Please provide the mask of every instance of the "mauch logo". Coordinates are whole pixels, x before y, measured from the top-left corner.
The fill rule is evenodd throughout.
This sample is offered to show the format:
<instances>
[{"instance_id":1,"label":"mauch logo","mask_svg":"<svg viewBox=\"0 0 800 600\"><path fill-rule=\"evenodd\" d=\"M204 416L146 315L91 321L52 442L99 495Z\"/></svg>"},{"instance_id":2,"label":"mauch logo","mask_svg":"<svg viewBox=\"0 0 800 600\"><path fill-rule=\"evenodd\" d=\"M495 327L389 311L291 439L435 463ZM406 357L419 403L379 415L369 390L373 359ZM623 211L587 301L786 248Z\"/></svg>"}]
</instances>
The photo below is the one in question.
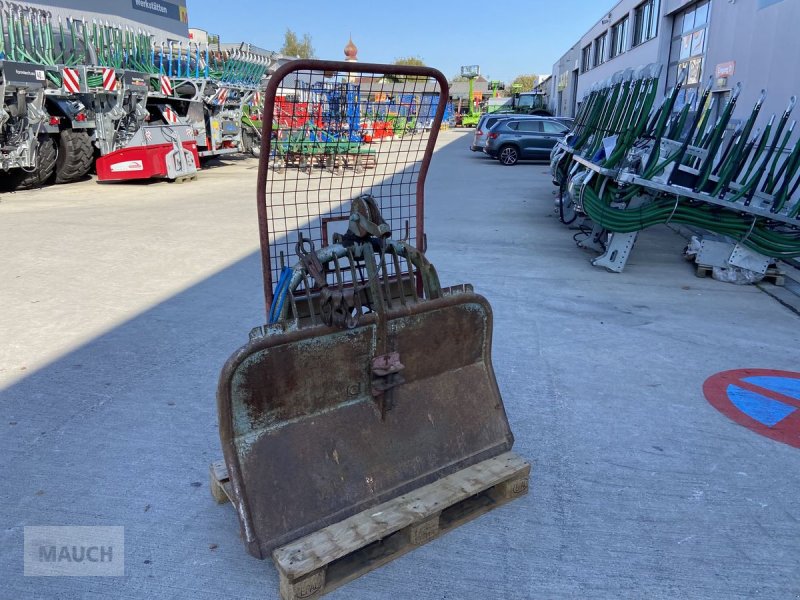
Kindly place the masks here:
<instances>
[{"instance_id":1,"label":"mauch logo","mask_svg":"<svg viewBox=\"0 0 800 600\"><path fill-rule=\"evenodd\" d=\"M59 527L36 526L24 528L24 575L29 576L124 576L124 528L120 526L101 527L69 526Z\"/></svg>"},{"instance_id":2,"label":"mauch logo","mask_svg":"<svg viewBox=\"0 0 800 600\"><path fill-rule=\"evenodd\" d=\"M85 560L89 562L113 562L113 546L68 546L64 545L59 547L54 545L48 546L39 546L39 562L74 562L79 563Z\"/></svg>"}]
</instances>

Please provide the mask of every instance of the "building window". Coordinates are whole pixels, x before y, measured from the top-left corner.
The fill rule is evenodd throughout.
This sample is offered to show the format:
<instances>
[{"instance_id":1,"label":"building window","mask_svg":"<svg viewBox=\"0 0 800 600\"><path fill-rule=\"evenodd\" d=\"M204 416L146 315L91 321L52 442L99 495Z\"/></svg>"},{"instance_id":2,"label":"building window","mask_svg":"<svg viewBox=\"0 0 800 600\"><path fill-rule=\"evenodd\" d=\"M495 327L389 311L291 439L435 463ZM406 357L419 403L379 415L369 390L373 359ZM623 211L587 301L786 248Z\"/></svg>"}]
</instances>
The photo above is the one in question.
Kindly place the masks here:
<instances>
[{"instance_id":1,"label":"building window","mask_svg":"<svg viewBox=\"0 0 800 600\"><path fill-rule=\"evenodd\" d=\"M667 82L667 89L671 88L685 70L686 77L675 108L681 108L699 88L701 83L705 56L707 46L708 24L711 0L702 0L693 4L674 16L669 67Z\"/></svg>"},{"instance_id":2,"label":"building window","mask_svg":"<svg viewBox=\"0 0 800 600\"><path fill-rule=\"evenodd\" d=\"M628 29L629 23L629 19L627 16L611 27L611 42L610 57L613 58L625 52L627 48Z\"/></svg>"},{"instance_id":3,"label":"building window","mask_svg":"<svg viewBox=\"0 0 800 600\"><path fill-rule=\"evenodd\" d=\"M607 31L593 41L594 48L594 57L593 66L596 67L604 63L606 59L606 51Z\"/></svg>"},{"instance_id":4,"label":"building window","mask_svg":"<svg viewBox=\"0 0 800 600\"><path fill-rule=\"evenodd\" d=\"M633 45L636 46L656 37L658 32L658 25L660 13L660 0L648 0L635 8L634 33L634 41Z\"/></svg>"},{"instance_id":5,"label":"building window","mask_svg":"<svg viewBox=\"0 0 800 600\"><path fill-rule=\"evenodd\" d=\"M581 72L586 72L591 68L591 64L590 60L591 56L591 45L588 45L582 49L581 68Z\"/></svg>"}]
</instances>

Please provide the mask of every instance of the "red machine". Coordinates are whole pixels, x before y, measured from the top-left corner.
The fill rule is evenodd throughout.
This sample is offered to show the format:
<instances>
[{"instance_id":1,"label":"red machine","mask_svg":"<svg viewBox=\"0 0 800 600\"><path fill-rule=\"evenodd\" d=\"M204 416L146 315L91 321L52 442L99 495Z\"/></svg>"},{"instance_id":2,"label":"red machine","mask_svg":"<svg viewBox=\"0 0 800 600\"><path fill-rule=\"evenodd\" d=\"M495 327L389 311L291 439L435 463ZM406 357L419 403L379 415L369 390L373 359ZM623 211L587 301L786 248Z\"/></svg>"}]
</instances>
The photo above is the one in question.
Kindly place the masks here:
<instances>
[{"instance_id":1,"label":"red machine","mask_svg":"<svg viewBox=\"0 0 800 600\"><path fill-rule=\"evenodd\" d=\"M198 169L199 157L196 142L190 128L185 126L146 126L139 130L126 147L112 152L97 159L96 168L99 182L159 178L174 180L183 180L195 178Z\"/></svg>"}]
</instances>

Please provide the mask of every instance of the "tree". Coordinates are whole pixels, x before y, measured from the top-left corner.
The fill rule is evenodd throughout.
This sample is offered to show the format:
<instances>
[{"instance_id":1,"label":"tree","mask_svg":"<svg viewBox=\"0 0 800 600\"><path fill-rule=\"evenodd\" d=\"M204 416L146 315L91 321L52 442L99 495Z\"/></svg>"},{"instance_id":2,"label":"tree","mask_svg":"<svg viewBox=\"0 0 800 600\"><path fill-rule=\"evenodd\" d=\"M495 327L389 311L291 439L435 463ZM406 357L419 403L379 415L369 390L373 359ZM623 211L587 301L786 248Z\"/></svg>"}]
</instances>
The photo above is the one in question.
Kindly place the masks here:
<instances>
[{"instance_id":1,"label":"tree","mask_svg":"<svg viewBox=\"0 0 800 600\"><path fill-rule=\"evenodd\" d=\"M518 91L532 91L534 86L538 79L536 75L532 74L524 74L518 76L513 80L512 85L518 84L522 87Z\"/></svg>"},{"instance_id":2,"label":"tree","mask_svg":"<svg viewBox=\"0 0 800 600\"><path fill-rule=\"evenodd\" d=\"M397 57L393 62L394 65L402 66L425 67L425 63L421 57L416 56ZM389 79L397 82L401 82L405 80L414 81L423 81L427 79L427 77L406 77L390 76Z\"/></svg>"},{"instance_id":3,"label":"tree","mask_svg":"<svg viewBox=\"0 0 800 600\"><path fill-rule=\"evenodd\" d=\"M422 58L418 56L408 56L406 57L401 57L395 59L393 64L397 65L414 66L426 66Z\"/></svg>"},{"instance_id":4,"label":"tree","mask_svg":"<svg viewBox=\"0 0 800 600\"><path fill-rule=\"evenodd\" d=\"M287 28L283 46L280 51L282 55L307 59L310 58L315 58L315 53L310 36L307 32L303 34L302 40L300 40L295 32Z\"/></svg>"}]
</instances>

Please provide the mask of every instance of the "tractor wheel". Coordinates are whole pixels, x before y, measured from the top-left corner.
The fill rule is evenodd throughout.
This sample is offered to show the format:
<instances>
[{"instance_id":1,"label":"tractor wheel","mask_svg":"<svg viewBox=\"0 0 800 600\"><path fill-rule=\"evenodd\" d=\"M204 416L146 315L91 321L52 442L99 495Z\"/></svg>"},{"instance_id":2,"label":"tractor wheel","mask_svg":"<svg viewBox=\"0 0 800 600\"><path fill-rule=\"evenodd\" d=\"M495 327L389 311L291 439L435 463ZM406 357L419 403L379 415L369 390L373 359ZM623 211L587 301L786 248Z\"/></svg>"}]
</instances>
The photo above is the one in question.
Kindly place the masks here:
<instances>
[{"instance_id":1,"label":"tractor wheel","mask_svg":"<svg viewBox=\"0 0 800 600\"><path fill-rule=\"evenodd\" d=\"M31 189L43 186L52 180L56 168L57 154L55 141L48 134L41 134L38 138L38 144L35 167L31 170L16 169L4 177L1 184L3 191L7 191Z\"/></svg>"},{"instance_id":2,"label":"tractor wheel","mask_svg":"<svg viewBox=\"0 0 800 600\"><path fill-rule=\"evenodd\" d=\"M259 158L261 153L261 143L259 137L254 137L252 140L252 144L251 153L254 158Z\"/></svg>"},{"instance_id":3,"label":"tractor wheel","mask_svg":"<svg viewBox=\"0 0 800 600\"><path fill-rule=\"evenodd\" d=\"M241 135L241 151L245 154L250 154L252 151L253 142L250 133L246 130L242 130Z\"/></svg>"},{"instance_id":4,"label":"tractor wheel","mask_svg":"<svg viewBox=\"0 0 800 600\"><path fill-rule=\"evenodd\" d=\"M500 148L498 155L498 157L501 163L506 166L513 166L518 162L519 158L519 152L515 146L507 145Z\"/></svg>"},{"instance_id":5,"label":"tractor wheel","mask_svg":"<svg viewBox=\"0 0 800 600\"><path fill-rule=\"evenodd\" d=\"M251 131L246 129L242 131L242 150L245 154L249 154L257 158L260 156L260 142L256 135Z\"/></svg>"},{"instance_id":6,"label":"tractor wheel","mask_svg":"<svg viewBox=\"0 0 800 600\"><path fill-rule=\"evenodd\" d=\"M94 158L94 153L90 137L87 132L66 129L61 132L59 142L59 150L56 165L55 183L66 183L78 180L88 174Z\"/></svg>"}]
</instances>

